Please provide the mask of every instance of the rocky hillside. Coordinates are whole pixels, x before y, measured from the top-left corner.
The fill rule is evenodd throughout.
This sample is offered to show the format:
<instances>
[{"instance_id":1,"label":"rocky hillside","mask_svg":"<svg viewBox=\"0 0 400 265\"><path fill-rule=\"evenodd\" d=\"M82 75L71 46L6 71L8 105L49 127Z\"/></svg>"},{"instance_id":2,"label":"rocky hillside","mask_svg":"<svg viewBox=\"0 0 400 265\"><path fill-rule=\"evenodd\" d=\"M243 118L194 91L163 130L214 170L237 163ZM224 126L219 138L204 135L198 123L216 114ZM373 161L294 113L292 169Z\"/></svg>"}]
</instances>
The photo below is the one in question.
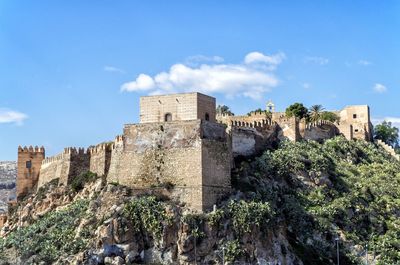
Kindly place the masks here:
<instances>
[{"instance_id":1,"label":"rocky hillside","mask_svg":"<svg viewBox=\"0 0 400 265\"><path fill-rule=\"evenodd\" d=\"M28 197L22 204L11 209L12 217L2 231L3 239L0 239L0 262L15 264L223 264L294 264L336 264L336 240L339 244L340 264L360 264L365 261L367 246L369 251L369 264L400 264L400 164L383 150L370 143L359 141L348 141L340 137L319 144L314 142L283 142L278 149L266 151L261 157L237 162L232 178L234 190L213 212L202 214L191 213L182 205L169 199L169 189L155 189L143 195L116 183L107 183L101 178L89 173L77 177L70 187L58 186L56 181L42 188L35 194Z\"/></svg>"},{"instance_id":2,"label":"rocky hillside","mask_svg":"<svg viewBox=\"0 0 400 265\"><path fill-rule=\"evenodd\" d=\"M0 213L8 211L7 210L7 203L9 199L14 200L15 198L15 189L16 173L17 175L16 168L16 162L12 161L0 161Z\"/></svg>"}]
</instances>

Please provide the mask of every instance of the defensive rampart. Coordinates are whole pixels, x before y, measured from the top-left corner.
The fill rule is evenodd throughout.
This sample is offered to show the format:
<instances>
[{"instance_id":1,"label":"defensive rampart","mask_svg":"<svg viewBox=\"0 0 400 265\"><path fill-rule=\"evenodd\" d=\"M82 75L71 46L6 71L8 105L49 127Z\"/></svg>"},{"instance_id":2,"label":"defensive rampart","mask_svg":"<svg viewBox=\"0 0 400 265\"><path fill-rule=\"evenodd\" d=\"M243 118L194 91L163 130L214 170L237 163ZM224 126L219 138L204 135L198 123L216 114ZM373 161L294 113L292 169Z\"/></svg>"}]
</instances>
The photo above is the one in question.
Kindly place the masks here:
<instances>
[{"instance_id":1,"label":"defensive rampart","mask_svg":"<svg viewBox=\"0 0 400 265\"><path fill-rule=\"evenodd\" d=\"M223 125L201 120L193 120L191 121L177 121L165 123L154 123L126 125L124 129L123 141L113 150L110 168L107 179L110 182L116 182L139 189L169 185L174 186L173 194L194 209L201 210L210 209L219 196L230 189L230 172L231 166L230 145Z\"/></svg>"}]
</instances>

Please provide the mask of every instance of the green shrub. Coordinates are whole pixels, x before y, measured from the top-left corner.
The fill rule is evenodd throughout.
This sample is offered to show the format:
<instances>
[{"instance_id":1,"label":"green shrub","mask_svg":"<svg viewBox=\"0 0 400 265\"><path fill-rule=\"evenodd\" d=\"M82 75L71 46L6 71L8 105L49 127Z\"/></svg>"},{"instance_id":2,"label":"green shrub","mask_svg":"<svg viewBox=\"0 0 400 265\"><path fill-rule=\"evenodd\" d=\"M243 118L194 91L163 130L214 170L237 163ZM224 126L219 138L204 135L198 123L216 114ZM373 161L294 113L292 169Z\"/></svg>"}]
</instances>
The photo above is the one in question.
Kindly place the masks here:
<instances>
[{"instance_id":1,"label":"green shrub","mask_svg":"<svg viewBox=\"0 0 400 265\"><path fill-rule=\"evenodd\" d=\"M98 178L97 174L96 174L92 172L88 171L83 173L73 178L72 179L70 185L71 189L75 192L77 192L83 189L85 185L86 184L94 181Z\"/></svg>"},{"instance_id":2,"label":"green shrub","mask_svg":"<svg viewBox=\"0 0 400 265\"><path fill-rule=\"evenodd\" d=\"M164 224L171 224L171 217L167 216L165 209L165 204L159 201L153 196L146 196L138 198L133 199L125 205L124 213L127 218L131 221L136 232L142 232L150 233L155 239L159 240L162 235Z\"/></svg>"},{"instance_id":3,"label":"green shrub","mask_svg":"<svg viewBox=\"0 0 400 265\"><path fill-rule=\"evenodd\" d=\"M42 262L49 264L56 260L63 254L75 254L84 249L87 243L83 238L75 238L76 221L84 217L89 202L85 200L79 200L74 202L66 208L62 210L50 212L29 226L23 227L9 234L2 244L0 241L0 253L12 247L16 249L23 261L35 254L37 263Z\"/></svg>"},{"instance_id":4,"label":"green shrub","mask_svg":"<svg viewBox=\"0 0 400 265\"><path fill-rule=\"evenodd\" d=\"M221 220L224 218L225 214L224 210L222 209L217 209L217 210L210 212L207 216L207 220L212 226L216 226L220 224Z\"/></svg>"},{"instance_id":5,"label":"green shrub","mask_svg":"<svg viewBox=\"0 0 400 265\"><path fill-rule=\"evenodd\" d=\"M224 244L225 252L225 261L230 263L235 261L241 257L244 253L244 250L242 249L238 240L230 240L232 241L228 241Z\"/></svg>"},{"instance_id":6,"label":"green shrub","mask_svg":"<svg viewBox=\"0 0 400 265\"><path fill-rule=\"evenodd\" d=\"M251 232L252 226L257 226L266 225L270 220L273 215L273 213L268 202L257 202L253 201L247 202L243 200L237 201L231 200L228 206L228 213L233 225L234 230L238 236Z\"/></svg>"},{"instance_id":7,"label":"green shrub","mask_svg":"<svg viewBox=\"0 0 400 265\"><path fill-rule=\"evenodd\" d=\"M181 221L189 226L190 235L197 239L202 239L205 235L203 231L204 227L204 223L206 219L206 216L202 214L189 214L182 216Z\"/></svg>"}]
</instances>

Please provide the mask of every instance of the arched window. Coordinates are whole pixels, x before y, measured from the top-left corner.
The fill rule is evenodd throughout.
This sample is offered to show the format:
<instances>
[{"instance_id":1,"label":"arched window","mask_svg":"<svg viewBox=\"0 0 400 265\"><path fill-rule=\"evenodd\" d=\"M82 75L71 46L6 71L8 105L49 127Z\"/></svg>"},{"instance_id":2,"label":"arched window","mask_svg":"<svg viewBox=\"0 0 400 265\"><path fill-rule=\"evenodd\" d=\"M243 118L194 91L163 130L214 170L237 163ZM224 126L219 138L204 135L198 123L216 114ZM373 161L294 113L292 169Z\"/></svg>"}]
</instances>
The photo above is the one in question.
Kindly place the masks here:
<instances>
[{"instance_id":1,"label":"arched window","mask_svg":"<svg viewBox=\"0 0 400 265\"><path fill-rule=\"evenodd\" d=\"M169 122L172 121L172 114L170 113L166 113L164 119L165 122Z\"/></svg>"},{"instance_id":2,"label":"arched window","mask_svg":"<svg viewBox=\"0 0 400 265\"><path fill-rule=\"evenodd\" d=\"M205 113L205 120L208 121L209 121L209 117L210 118L208 113Z\"/></svg>"}]
</instances>

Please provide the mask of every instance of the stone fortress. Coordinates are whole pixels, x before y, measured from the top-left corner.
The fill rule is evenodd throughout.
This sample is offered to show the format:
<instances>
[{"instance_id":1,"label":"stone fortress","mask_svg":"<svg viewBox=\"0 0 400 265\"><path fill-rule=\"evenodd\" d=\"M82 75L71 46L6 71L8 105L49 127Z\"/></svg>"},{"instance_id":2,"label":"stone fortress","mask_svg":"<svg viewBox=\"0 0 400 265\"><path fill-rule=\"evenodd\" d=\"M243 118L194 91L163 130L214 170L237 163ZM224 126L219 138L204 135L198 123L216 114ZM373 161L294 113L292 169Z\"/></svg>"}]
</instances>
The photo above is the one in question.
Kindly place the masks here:
<instances>
[{"instance_id":1,"label":"stone fortress","mask_svg":"<svg viewBox=\"0 0 400 265\"><path fill-rule=\"evenodd\" d=\"M234 158L255 156L283 139L298 141L303 139L320 141L341 134L350 139L372 140L372 129L369 106L349 106L335 113L340 116L340 121L336 123L324 121L310 123L294 118L287 118L285 113L276 112L272 102L267 103L267 112L256 112L243 116L216 114L216 98L198 93L178 94L140 97L140 124L126 124L123 129L123 133L113 141L86 148L65 148L63 152L55 156L46 158L44 147L18 147L17 197L19 198L55 179L59 179L59 185L67 185L79 174L90 171L106 178L107 182L123 184L138 190L159 190L169 187L170 196L196 211L209 211L217 201L231 190L231 170L234 166Z\"/></svg>"}]
</instances>

